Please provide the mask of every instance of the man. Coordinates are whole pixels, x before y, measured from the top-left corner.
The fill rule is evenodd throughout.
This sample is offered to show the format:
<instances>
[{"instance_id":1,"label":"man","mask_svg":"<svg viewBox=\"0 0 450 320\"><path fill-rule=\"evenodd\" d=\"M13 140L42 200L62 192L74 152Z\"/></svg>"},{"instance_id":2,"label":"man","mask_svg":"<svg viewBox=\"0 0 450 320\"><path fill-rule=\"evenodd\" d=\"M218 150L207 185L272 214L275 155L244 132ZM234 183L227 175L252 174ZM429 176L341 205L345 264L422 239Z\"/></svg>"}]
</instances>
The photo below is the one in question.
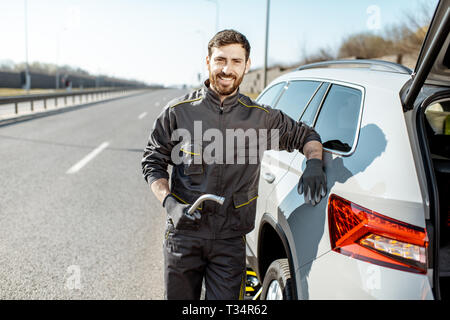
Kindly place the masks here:
<instances>
[{"instance_id":1,"label":"man","mask_svg":"<svg viewBox=\"0 0 450 320\"><path fill-rule=\"evenodd\" d=\"M167 212L167 227L164 245L165 273L165 298L170 299L199 299L203 278L205 279L206 299L242 299L244 294L245 270L245 235L254 228L260 166L260 158L250 156L255 139L243 137L244 145L234 145L234 138L241 138L236 132L247 133L254 129L264 133L272 129L276 134L262 134L272 148L291 151L297 149L304 153L307 159L307 165L299 183L299 193L305 193L305 197L314 205L326 194L326 177L322 167L322 147L319 135L311 128L290 118L281 111L260 105L239 92L239 86L250 67L250 45L245 36L235 30L223 30L215 35L208 44L208 54L206 61L210 76L201 88L169 103L155 121L142 161L143 173L153 192ZM205 201L195 214L196 218L190 219L183 212L202 194L214 194L226 198L222 205L212 201ZM167 168L169 164L173 165L171 185L169 189ZM244 162L235 155L244 155Z\"/></svg>"}]
</instances>

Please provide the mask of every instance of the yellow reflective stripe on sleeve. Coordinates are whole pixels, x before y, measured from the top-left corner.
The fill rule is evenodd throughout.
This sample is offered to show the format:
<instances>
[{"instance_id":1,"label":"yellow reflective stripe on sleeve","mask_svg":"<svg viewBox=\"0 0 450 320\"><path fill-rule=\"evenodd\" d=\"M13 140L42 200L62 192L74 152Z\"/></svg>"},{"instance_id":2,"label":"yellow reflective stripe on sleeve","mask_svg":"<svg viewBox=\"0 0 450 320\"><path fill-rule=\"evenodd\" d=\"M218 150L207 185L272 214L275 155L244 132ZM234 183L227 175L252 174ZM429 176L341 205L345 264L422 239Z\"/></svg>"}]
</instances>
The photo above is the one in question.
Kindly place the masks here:
<instances>
[{"instance_id":1,"label":"yellow reflective stripe on sleeve","mask_svg":"<svg viewBox=\"0 0 450 320\"><path fill-rule=\"evenodd\" d=\"M248 204L257 198L259 197L257 196L255 196L255 197L244 203L237 206L235 206L235 208L239 208Z\"/></svg>"},{"instance_id":2,"label":"yellow reflective stripe on sleeve","mask_svg":"<svg viewBox=\"0 0 450 320\"><path fill-rule=\"evenodd\" d=\"M254 105L250 106L246 104L239 99L238 98L238 102L239 102L246 107L250 108L254 108L252 107L260 109L268 113L270 112L266 109L262 107Z\"/></svg>"},{"instance_id":3,"label":"yellow reflective stripe on sleeve","mask_svg":"<svg viewBox=\"0 0 450 320\"><path fill-rule=\"evenodd\" d=\"M182 202L182 203L187 204L188 204L188 203L172 192L171 194L176 198Z\"/></svg>"}]
</instances>

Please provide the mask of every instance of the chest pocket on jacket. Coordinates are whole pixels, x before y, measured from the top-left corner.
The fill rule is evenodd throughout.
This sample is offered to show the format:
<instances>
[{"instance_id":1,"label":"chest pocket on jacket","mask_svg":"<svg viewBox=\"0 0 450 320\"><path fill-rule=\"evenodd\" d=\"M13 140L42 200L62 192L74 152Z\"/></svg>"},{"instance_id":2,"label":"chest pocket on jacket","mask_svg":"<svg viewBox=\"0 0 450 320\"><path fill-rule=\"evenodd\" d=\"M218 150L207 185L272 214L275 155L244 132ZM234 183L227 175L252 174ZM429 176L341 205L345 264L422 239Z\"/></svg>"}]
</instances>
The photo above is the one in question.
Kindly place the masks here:
<instances>
[{"instance_id":1,"label":"chest pocket on jacket","mask_svg":"<svg viewBox=\"0 0 450 320\"><path fill-rule=\"evenodd\" d=\"M184 174L189 176L192 175L198 175L203 173L203 147L201 142L193 142L191 143L186 143L181 147L180 151L180 155L183 160Z\"/></svg>"}]
</instances>

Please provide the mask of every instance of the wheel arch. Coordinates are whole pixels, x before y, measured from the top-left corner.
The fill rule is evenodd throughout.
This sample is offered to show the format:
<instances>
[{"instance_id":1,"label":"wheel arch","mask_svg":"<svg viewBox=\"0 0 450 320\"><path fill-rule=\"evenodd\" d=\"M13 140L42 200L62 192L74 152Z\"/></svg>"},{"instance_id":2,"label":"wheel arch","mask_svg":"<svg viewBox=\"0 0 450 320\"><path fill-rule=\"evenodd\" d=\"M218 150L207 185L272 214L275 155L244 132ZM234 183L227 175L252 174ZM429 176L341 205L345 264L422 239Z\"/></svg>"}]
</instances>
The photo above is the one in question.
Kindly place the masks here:
<instances>
[{"instance_id":1,"label":"wheel arch","mask_svg":"<svg viewBox=\"0 0 450 320\"><path fill-rule=\"evenodd\" d=\"M275 260L283 258L287 258L289 266L291 277L294 285L292 294L294 299L297 300L298 298L296 284L294 264L289 243L285 233L281 226L269 214L265 213L262 217L258 236L258 247L257 251L258 267L258 273L262 282L264 277L264 276L271 263Z\"/></svg>"}]
</instances>

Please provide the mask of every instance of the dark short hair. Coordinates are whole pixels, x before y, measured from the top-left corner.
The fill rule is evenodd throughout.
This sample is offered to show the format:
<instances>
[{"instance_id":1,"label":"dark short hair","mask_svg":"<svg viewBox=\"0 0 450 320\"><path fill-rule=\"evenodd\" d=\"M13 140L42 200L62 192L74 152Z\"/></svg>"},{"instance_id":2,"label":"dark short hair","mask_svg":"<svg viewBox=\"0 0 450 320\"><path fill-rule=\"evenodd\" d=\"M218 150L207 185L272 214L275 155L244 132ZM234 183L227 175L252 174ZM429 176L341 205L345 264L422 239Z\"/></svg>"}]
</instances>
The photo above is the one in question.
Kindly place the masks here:
<instances>
[{"instance_id":1,"label":"dark short hair","mask_svg":"<svg viewBox=\"0 0 450 320\"><path fill-rule=\"evenodd\" d=\"M232 44L241 44L244 49L245 49L246 53L246 60L248 60L250 53L250 43L244 35L239 32L232 29L227 29L219 32L209 41L208 46L208 55L211 57L213 47L219 48L220 47Z\"/></svg>"}]
</instances>

